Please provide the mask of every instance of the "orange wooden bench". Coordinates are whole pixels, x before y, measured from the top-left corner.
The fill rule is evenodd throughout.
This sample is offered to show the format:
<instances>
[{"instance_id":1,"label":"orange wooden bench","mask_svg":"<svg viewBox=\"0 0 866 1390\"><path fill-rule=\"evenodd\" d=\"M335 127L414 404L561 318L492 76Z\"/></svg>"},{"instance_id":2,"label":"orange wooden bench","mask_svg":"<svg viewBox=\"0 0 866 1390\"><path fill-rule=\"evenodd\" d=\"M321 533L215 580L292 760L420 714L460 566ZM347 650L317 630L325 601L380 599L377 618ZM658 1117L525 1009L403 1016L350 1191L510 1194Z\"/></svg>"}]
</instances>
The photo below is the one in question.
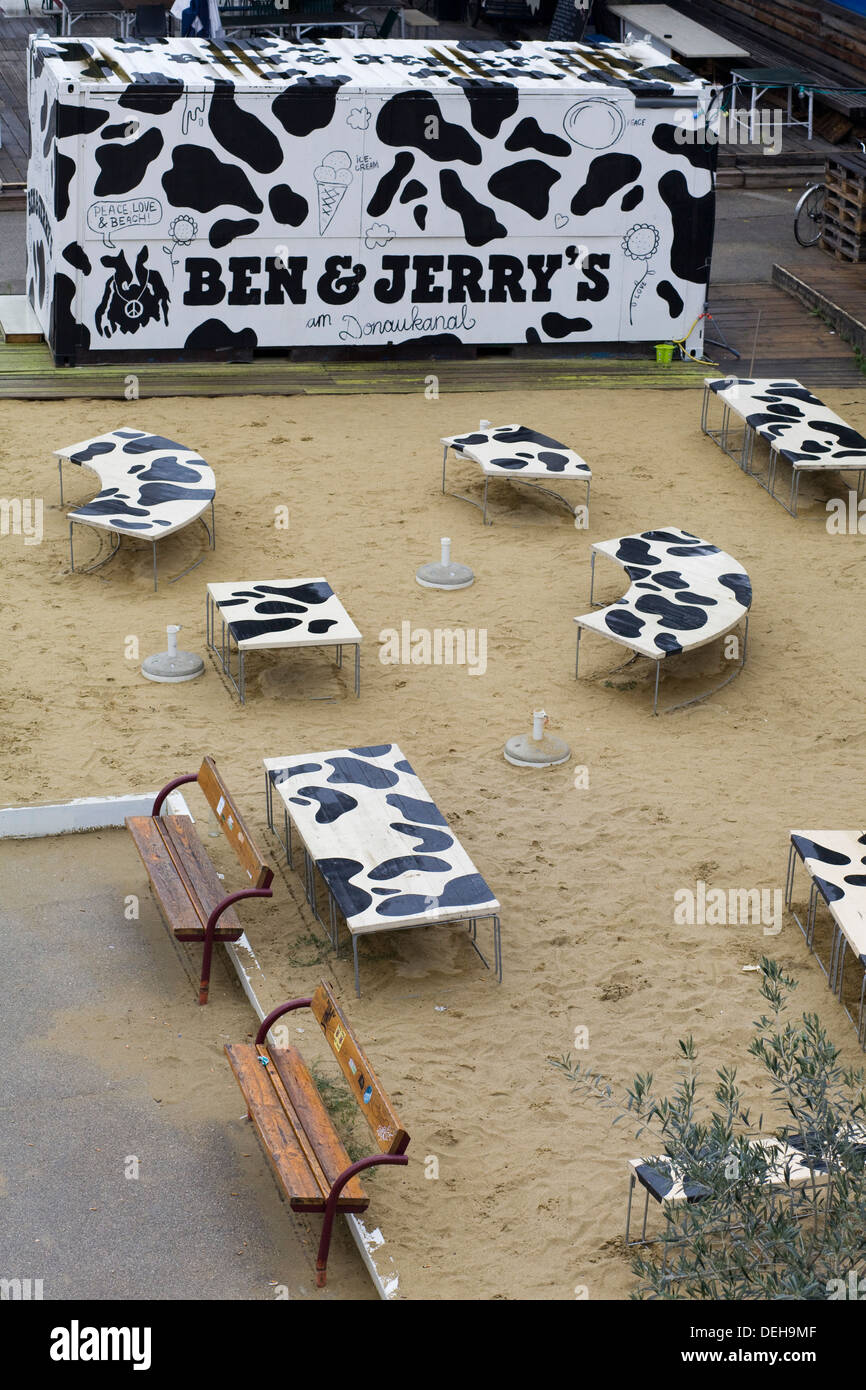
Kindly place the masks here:
<instances>
[{"instance_id":1,"label":"orange wooden bench","mask_svg":"<svg viewBox=\"0 0 866 1390\"><path fill-rule=\"evenodd\" d=\"M323 980L313 996L294 999L274 1009L261 1023L254 1044L226 1045L226 1054L274 1173L293 1211L325 1213L317 1261L317 1285L324 1288L335 1213L363 1213L370 1200L357 1176L363 1169L382 1164L406 1165L409 1140L351 1028L340 1009L329 984ZM273 1024L286 1013L309 1006L334 1054L377 1143L379 1153L353 1162L337 1133L314 1080L296 1047L267 1044L266 1039Z\"/></svg>"},{"instance_id":2,"label":"orange wooden bench","mask_svg":"<svg viewBox=\"0 0 866 1390\"><path fill-rule=\"evenodd\" d=\"M177 940L203 942L203 952L199 1004L207 1004L214 941L235 942L243 935L243 927L232 905L250 897L272 897L273 870L265 863L211 757L205 757L198 773L181 776L168 783L156 797L150 816L128 817L125 821L148 873L151 885L169 926ZM218 875L188 816L160 815L165 800L174 789L194 781L199 785L252 886L227 895Z\"/></svg>"}]
</instances>

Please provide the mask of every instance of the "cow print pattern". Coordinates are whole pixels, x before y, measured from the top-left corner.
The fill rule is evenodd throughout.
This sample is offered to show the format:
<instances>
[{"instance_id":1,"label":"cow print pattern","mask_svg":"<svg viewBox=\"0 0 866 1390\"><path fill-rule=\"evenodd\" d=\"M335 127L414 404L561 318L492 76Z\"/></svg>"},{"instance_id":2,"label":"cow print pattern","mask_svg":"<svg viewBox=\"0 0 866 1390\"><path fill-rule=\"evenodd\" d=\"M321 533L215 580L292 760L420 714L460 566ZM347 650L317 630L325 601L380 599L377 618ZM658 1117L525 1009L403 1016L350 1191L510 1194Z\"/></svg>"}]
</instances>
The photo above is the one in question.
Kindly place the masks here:
<instances>
[{"instance_id":1,"label":"cow print pattern","mask_svg":"<svg viewBox=\"0 0 866 1390\"><path fill-rule=\"evenodd\" d=\"M226 46L195 38L145 44L107 39L35 40L30 55L31 156L27 294L56 355L75 359L94 347L122 348L123 334L135 332L135 348L196 352L319 344L526 342L649 340L683 333L704 303L713 231L712 147L678 144L670 99L693 103L708 87L642 43L619 46L469 40L437 44L381 40L289 42L262 36ZM659 230L652 266L631 260L622 247L639 203L641 223ZM282 246L304 269L303 287L291 295L275 267ZM118 262L112 314L97 317L109 255ZM87 219L121 204L107 237ZM412 285L388 284L402 256ZM148 316L139 312L139 287L154 292ZM620 310L641 283L632 323ZM429 252L435 265L424 270L412 260ZM174 235L179 217L194 235ZM129 208L144 198L152 206L139 214ZM583 264L576 255L580 242L590 248ZM125 268L147 262L137 279ZM125 306L132 289L134 320Z\"/></svg>"},{"instance_id":2,"label":"cow print pattern","mask_svg":"<svg viewBox=\"0 0 866 1390\"><path fill-rule=\"evenodd\" d=\"M866 833L854 831L791 831L791 840L808 873L816 885L833 918L864 966L866 966Z\"/></svg>"},{"instance_id":3,"label":"cow print pattern","mask_svg":"<svg viewBox=\"0 0 866 1390\"><path fill-rule=\"evenodd\" d=\"M748 1142L755 1147L761 1146L770 1162L765 1179L767 1185L777 1188L797 1189L808 1186L814 1178L819 1182L824 1181L829 1170L815 1136L810 1140L801 1134L789 1134L783 1139L769 1135L751 1137ZM629 1168L636 1179L657 1202L676 1204L699 1201L711 1190L697 1181L685 1179L681 1167L667 1156L629 1160ZM851 1142L855 1153L860 1152L866 1147L866 1128L855 1122L845 1136Z\"/></svg>"},{"instance_id":4,"label":"cow print pattern","mask_svg":"<svg viewBox=\"0 0 866 1390\"><path fill-rule=\"evenodd\" d=\"M822 470L866 469L866 438L847 424L797 380L737 379L706 379L706 385L774 449L796 469Z\"/></svg>"},{"instance_id":5,"label":"cow print pattern","mask_svg":"<svg viewBox=\"0 0 866 1390\"><path fill-rule=\"evenodd\" d=\"M533 429L517 424L498 427L491 426L484 430L480 429L461 436L443 437L441 441L447 448L453 448L458 455L467 456L480 465L484 474L495 475L519 474L524 477L577 477L587 481L591 479L591 471L587 463L571 449L557 441Z\"/></svg>"},{"instance_id":6,"label":"cow print pattern","mask_svg":"<svg viewBox=\"0 0 866 1390\"><path fill-rule=\"evenodd\" d=\"M581 627L592 629L648 657L659 660L688 648L700 646L724 635L742 619L752 604L752 588L745 569L726 552L676 527L643 532L592 545L593 551L607 555L623 567L632 582L626 594L608 607L574 619Z\"/></svg>"},{"instance_id":7,"label":"cow print pattern","mask_svg":"<svg viewBox=\"0 0 866 1390\"><path fill-rule=\"evenodd\" d=\"M90 469L98 475L102 489L95 498L68 514L69 519L105 529L156 539L181 529L195 520L207 509L215 494L214 473L200 456L182 445L168 439L131 428L122 428L54 452L57 457Z\"/></svg>"},{"instance_id":8,"label":"cow print pattern","mask_svg":"<svg viewBox=\"0 0 866 1390\"><path fill-rule=\"evenodd\" d=\"M264 761L267 774L283 800L303 842L325 880L353 934L496 914L499 904L396 744L384 744Z\"/></svg>"},{"instance_id":9,"label":"cow print pattern","mask_svg":"<svg viewBox=\"0 0 866 1390\"><path fill-rule=\"evenodd\" d=\"M325 578L314 578L241 583L208 584L208 592L225 620L233 638L240 648L274 648L282 646L311 645L356 644L361 641L361 635Z\"/></svg>"}]
</instances>

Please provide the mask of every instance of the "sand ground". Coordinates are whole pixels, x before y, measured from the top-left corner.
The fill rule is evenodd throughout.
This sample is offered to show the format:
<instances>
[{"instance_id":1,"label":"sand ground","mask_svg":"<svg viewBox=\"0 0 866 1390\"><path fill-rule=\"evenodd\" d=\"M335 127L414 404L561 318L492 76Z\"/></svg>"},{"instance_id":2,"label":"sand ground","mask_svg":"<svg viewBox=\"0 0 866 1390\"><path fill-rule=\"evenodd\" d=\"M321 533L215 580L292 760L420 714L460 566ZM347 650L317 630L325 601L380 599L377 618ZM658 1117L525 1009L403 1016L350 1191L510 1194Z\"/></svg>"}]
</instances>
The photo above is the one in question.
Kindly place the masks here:
<instances>
[{"instance_id":1,"label":"sand ground","mask_svg":"<svg viewBox=\"0 0 866 1390\"><path fill-rule=\"evenodd\" d=\"M756 976L742 971L768 950L799 975L798 1006L819 1010L850 1061L860 1059L854 1033L792 922L768 939L760 925L676 926L673 894L682 887L783 888L789 828L860 827L866 734L862 592L866 558L862 536L829 536L820 500L792 519L701 434L699 390L461 395L456 401L419 396L27 403L5 405L0 496L45 498L43 543L0 537L7 609L0 709L5 734L0 800L7 805L155 788L211 752L265 845L262 757L397 740L502 903L505 980L499 988L454 926L362 942L362 999L354 1000L349 956L336 961L305 905L300 878L284 869L271 904L249 906L243 916L272 988L267 1004L310 989L324 970L333 981L413 1137L408 1169L375 1177L375 1214L396 1251L405 1298L572 1298L578 1284L594 1299L627 1297L632 1278L621 1245L628 1156L641 1151L627 1130L572 1094L548 1061L571 1047L576 1027L589 1029L583 1060L621 1085L645 1069L674 1084L676 1038L693 1032L708 1076L721 1064L742 1062L758 1007ZM583 680L574 683L574 615L587 609L590 541L666 524L682 526L730 551L750 572L755 593L744 675L704 704L655 719L645 662L604 684L625 653L593 636L582 645ZM121 424L151 429L197 447L217 472L217 548L192 575L152 593L149 550L131 545L95 574L71 575L53 449ZM241 709L209 658L204 678L185 687L156 686L140 678L139 658L164 648L166 623L182 623L181 645L203 653L205 582L324 575L328 578L365 636L360 701L324 651L250 659L247 706ZM590 529L578 531L565 511L503 483L490 495L494 525L483 529L479 512L440 494L440 436L473 427L479 418L532 424L575 446L594 468ZM379 633L401 625L487 629L488 665L483 677L459 667L383 665L377 658ZM501 748L541 704L573 751L572 763L538 773L508 766ZM436 556L441 534L478 574L474 587L451 596L417 587L416 565ZM661 703L687 698L722 676L725 659L711 647L666 672ZM866 428L866 389L824 393L828 404L859 429ZM160 565L166 580L199 552L193 530L166 543ZM65 469L68 503L93 495L95 477ZM597 574L597 598L623 591L614 566ZM143 873L130 846L128 891L148 897ZM479 495L472 467L453 465L453 480ZM80 561L97 554L98 534L79 531ZM288 507L289 529L275 527L278 507Z\"/></svg>"}]
</instances>

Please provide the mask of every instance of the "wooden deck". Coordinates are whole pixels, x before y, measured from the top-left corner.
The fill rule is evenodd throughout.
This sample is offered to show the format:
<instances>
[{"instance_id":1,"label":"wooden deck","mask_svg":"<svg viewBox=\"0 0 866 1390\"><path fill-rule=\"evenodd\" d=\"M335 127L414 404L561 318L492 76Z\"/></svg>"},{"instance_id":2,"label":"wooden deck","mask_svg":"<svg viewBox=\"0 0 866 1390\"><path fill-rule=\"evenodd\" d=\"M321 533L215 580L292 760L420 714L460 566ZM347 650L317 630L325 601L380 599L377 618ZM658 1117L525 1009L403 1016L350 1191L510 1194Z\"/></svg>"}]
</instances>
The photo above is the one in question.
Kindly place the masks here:
<instances>
[{"instance_id":1,"label":"wooden deck","mask_svg":"<svg viewBox=\"0 0 866 1390\"><path fill-rule=\"evenodd\" d=\"M708 356L716 355L724 370L748 375L759 311L761 313L753 374L763 376L794 377L813 388L823 385L866 387L866 376L861 372L851 346L820 317L774 284L715 285L710 297L710 307L727 339L742 355L738 363L728 353L709 347ZM866 267L861 267L861 273L866 280Z\"/></svg>"},{"instance_id":2,"label":"wooden deck","mask_svg":"<svg viewBox=\"0 0 866 1390\"><path fill-rule=\"evenodd\" d=\"M472 360L405 362L296 362L274 357L256 359L251 363L145 363L97 364L66 368L55 368L47 345L0 345L0 399L123 398L128 378L135 376L141 398L164 396L404 394L423 392L432 375L440 392L475 392L521 390L569 390L594 387L687 387L699 385L707 369L691 362L660 366L648 358L564 358L488 357Z\"/></svg>"},{"instance_id":3,"label":"wooden deck","mask_svg":"<svg viewBox=\"0 0 866 1390\"><path fill-rule=\"evenodd\" d=\"M55 368L46 344L0 345L0 399L122 398L130 377L135 377L141 398L164 396L405 394L421 392L433 375L441 392L473 392L521 390L572 390L584 388L692 388L715 369L698 362L676 362L668 367L658 366L648 351L646 357L586 355L565 358L519 355L483 356L472 360L404 362L360 361L300 362L278 357L255 358L251 363L124 362ZM740 359L710 344L706 352L720 371L748 375L759 312L760 316L754 374L798 378L808 385L865 386L866 382L849 345L814 312L772 284L716 285L709 301L720 333L710 326L709 337L723 336L740 354Z\"/></svg>"},{"instance_id":4,"label":"wooden deck","mask_svg":"<svg viewBox=\"0 0 866 1390\"><path fill-rule=\"evenodd\" d=\"M0 151L0 208L10 195L20 198L26 184L29 149L29 130L26 87L26 51L29 35L43 28L53 33L54 25L49 15L37 14L0 18L0 97L4 105L0 108L0 123L2 127L2 147Z\"/></svg>"},{"instance_id":5,"label":"wooden deck","mask_svg":"<svg viewBox=\"0 0 866 1390\"><path fill-rule=\"evenodd\" d=\"M773 280L775 284L815 313L818 318L838 333L846 343L866 354L866 263L844 265L815 248L813 264L806 271L799 267L795 272L777 264L773 268Z\"/></svg>"}]
</instances>

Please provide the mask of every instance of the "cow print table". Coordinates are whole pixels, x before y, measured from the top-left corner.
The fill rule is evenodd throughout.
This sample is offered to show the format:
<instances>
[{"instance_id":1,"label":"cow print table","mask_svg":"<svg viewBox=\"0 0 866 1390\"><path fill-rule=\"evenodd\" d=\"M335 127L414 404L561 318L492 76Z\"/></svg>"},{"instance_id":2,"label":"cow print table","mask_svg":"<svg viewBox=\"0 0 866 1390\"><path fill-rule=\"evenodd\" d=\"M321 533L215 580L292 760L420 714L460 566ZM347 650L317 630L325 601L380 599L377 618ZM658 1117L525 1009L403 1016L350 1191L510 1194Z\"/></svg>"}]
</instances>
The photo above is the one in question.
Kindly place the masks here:
<instances>
[{"instance_id":1,"label":"cow print table","mask_svg":"<svg viewBox=\"0 0 866 1390\"><path fill-rule=\"evenodd\" d=\"M443 437L442 492L446 492L446 468L449 449L453 449L457 458L468 458L480 466L484 479L483 504L459 494L450 494L481 508L483 513L483 523L487 524L488 485L491 477L503 477L535 487L562 502L569 511L576 514L576 510L568 500L549 488L530 483L528 479L578 479L586 483L585 507L588 512L592 474L589 465L575 452L558 441L526 426L515 424L495 426L483 421L477 430L459 436Z\"/></svg>"},{"instance_id":2,"label":"cow print table","mask_svg":"<svg viewBox=\"0 0 866 1390\"><path fill-rule=\"evenodd\" d=\"M711 1189L697 1181L686 1179L680 1166L667 1156L628 1160L629 1182L626 1228L626 1245L635 1245L646 1241L647 1216L650 1196L659 1205L678 1205L700 1201ZM807 1146L800 1134L792 1134L784 1140L772 1135L750 1137L748 1141L753 1148L762 1147L768 1164L762 1179L764 1186L792 1191L811 1188L813 1183L822 1187L828 1183L829 1167L827 1161L815 1153L813 1145ZM630 1241L630 1226L634 1188L639 1183L646 1193L641 1237ZM866 1145L866 1128L855 1123L843 1141L852 1143L855 1153Z\"/></svg>"},{"instance_id":3,"label":"cow print table","mask_svg":"<svg viewBox=\"0 0 866 1390\"><path fill-rule=\"evenodd\" d=\"M596 554L604 554L624 568L632 582L626 594L608 606L573 619L578 626L575 678L578 674L582 628L591 629L631 649L635 654L626 665L641 655L656 662L655 691L653 713L657 713L660 661L671 655L699 647L725 635L746 617L742 659L735 671L711 691L698 698L703 699L732 680L745 665L749 610L752 600L752 587L746 571L731 555L679 528L652 530L592 544L590 600L592 604Z\"/></svg>"},{"instance_id":4,"label":"cow print table","mask_svg":"<svg viewBox=\"0 0 866 1390\"><path fill-rule=\"evenodd\" d=\"M362 636L328 582L319 578L219 583L207 585L206 610L207 643L220 663L227 678L245 704L245 655L246 651L308 646L336 646L336 665L342 666L342 649L346 644L355 648L354 684L356 697L360 695L360 646ZM232 673L232 641L238 656L238 680ZM215 635L217 611L221 620L220 642Z\"/></svg>"},{"instance_id":5,"label":"cow print table","mask_svg":"<svg viewBox=\"0 0 866 1390\"><path fill-rule=\"evenodd\" d=\"M719 379L705 378L701 429L792 514L796 517L800 480L804 472L854 472L857 476L857 501L863 496L866 473L866 439L825 405L797 380L741 379L728 377ZM784 459L792 468L789 501L774 493L778 458ZM769 463L766 481L753 468L755 437L763 439L769 447ZM708 423L710 404L714 396L723 403L721 427L710 429ZM742 440L737 430L734 445L729 444L732 414L743 422Z\"/></svg>"},{"instance_id":6,"label":"cow print table","mask_svg":"<svg viewBox=\"0 0 866 1390\"><path fill-rule=\"evenodd\" d=\"M54 451L60 476L60 499L63 504L63 484L62 465L64 460L92 470L98 475L102 489L92 500L68 514L71 568L74 572L73 524L84 524L114 533L118 539L108 556L83 572L98 568L117 553L124 533L153 542L154 590L157 586L156 543L201 518L209 537L211 549L215 548L215 527L213 505L215 482L212 470L197 453L165 437L126 427ZM204 521L203 513L211 507L211 527ZM185 574L201 563L201 558L181 573Z\"/></svg>"},{"instance_id":7,"label":"cow print table","mask_svg":"<svg viewBox=\"0 0 866 1390\"><path fill-rule=\"evenodd\" d=\"M821 831L791 830L786 886L786 902L813 953L818 896L827 904L834 926L829 968L825 970L829 985L841 1002L846 951L850 948L864 970L857 1023L859 1044L866 1047L866 1017L864 1013L864 995L866 991L866 833L858 831ZM803 864L811 880L806 926L792 909L794 876L798 858ZM822 969L823 964L815 952Z\"/></svg>"},{"instance_id":8,"label":"cow print table","mask_svg":"<svg viewBox=\"0 0 866 1390\"><path fill-rule=\"evenodd\" d=\"M358 937L370 933L468 920L471 944L487 965L476 943L476 920L493 917L494 967L499 981L502 977L499 904L397 745L384 744L264 760L268 823L285 847L292 866L292 826L304 847L307 898L317 918L314 869L318 869L329 893L331 942L338 952L338 910L343 916L353 941L356 991L359 995ZM274 816L274 789L283 802L284 840L276 830Z\"/></svg>"}]
</instances>

